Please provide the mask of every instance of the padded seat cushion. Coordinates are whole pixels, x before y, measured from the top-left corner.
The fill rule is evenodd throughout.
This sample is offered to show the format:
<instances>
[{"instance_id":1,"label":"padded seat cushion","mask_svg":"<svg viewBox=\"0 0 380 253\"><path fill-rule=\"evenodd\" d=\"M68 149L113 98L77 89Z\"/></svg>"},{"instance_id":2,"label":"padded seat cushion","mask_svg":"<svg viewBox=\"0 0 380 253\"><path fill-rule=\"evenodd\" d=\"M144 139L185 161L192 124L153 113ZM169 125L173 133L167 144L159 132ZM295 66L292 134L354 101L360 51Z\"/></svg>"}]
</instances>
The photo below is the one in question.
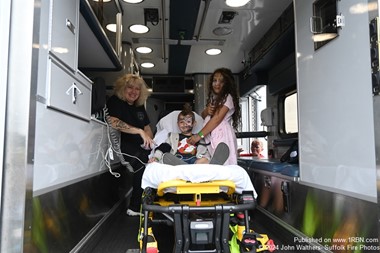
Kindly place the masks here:
<instances>
[{"instance_id":1,"label":"padded seat cushion","mask_svg":"<svg viewBox=\"0 0 380 253\"><path fill-rule=\"evenodd\" d=\"M297 164L292 164L284 162L280 162L279 160L275 159L265 159L245 158L239 158L238 161L238 165L244 168L248 171L252 169L264 170L264 171L281 173L280 174L292 177L299 177L299 165Z\"/></svg>"},{"instance_id":2,"label":"padded seat cushion","mask_svg":"<svg viewBox=\"0 0 380 253\"><path fill-rule=\"evenodd\" d=\"M289 164L285 163L281 163L279 160L271 159L252 159L252 160L249 166L250 169L256 169L263 170L271 172L280 172Z\"/></svg>"},{"instance_id":3,"label":"padded seat cushion","mask_svg":"<svg viewBox=\"0 0 380 253\"><path fill-rule=\"evenodd\" d=\"M286 165L281 172L281 174L288 176L295 177L299 177L299 165L297 164L286 164Z\"/></svg>"},{"instance_id":4,"label":"padded seat cushion","mask_svg":"<svg viewBox=\"0 0 380 253\"><path fill-rule=\"evenodd\" d=\"M252 163L252 158L250 157L251 158L243 157L244 158L239 157L237 163L238 161L238 165L246 169L248 169L250 165L251 161Z\"/></svg>"}]
</instances>

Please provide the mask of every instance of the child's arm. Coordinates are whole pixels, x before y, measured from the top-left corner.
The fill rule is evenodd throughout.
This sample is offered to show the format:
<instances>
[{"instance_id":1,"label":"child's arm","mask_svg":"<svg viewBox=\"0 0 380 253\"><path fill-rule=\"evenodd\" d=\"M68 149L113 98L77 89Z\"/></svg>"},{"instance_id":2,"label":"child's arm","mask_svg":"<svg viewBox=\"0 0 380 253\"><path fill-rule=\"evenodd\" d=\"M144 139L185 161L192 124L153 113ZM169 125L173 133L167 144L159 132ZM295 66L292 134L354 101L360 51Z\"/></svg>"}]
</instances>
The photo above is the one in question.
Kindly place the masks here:
<instances>
[{"instance_id":1,"label":"child's arm","mask_svg":"<svg viewBox=\"0 0 380 253\"><path fill-rule=\"evenodd\" d=\"M202 129L197 135L193 135L190 139L189 137L189 142L190 144L194 144L198 142L205 136L208 134L218 126L222 121L229 110L229 109L227 106L223 105L220 109L215 112L213 116Z\"/></svg>"},{"instance_id":2,"label":"child's arm","mask_svg":"<svg viewBox=\"0 0 380 253\"><path fill-rule=\"evenodd\" d=\"M209 103L201 113L201 116L204 120L208 115L213 116L215 110L215 106L214 106Z\"/></svg>"}]
</instances>

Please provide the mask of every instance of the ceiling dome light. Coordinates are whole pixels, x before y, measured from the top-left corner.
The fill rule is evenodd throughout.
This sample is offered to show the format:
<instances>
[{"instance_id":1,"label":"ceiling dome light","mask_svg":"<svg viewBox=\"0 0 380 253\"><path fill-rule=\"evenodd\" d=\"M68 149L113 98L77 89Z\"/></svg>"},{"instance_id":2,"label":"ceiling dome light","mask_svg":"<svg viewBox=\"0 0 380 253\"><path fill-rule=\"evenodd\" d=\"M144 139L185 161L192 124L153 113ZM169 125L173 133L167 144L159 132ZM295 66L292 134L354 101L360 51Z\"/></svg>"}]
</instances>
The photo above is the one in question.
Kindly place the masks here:
<instances>
[{"instance_id":1,"label":"ceiling dome light","mask_svg":"<svg viewBox=\"0 0 380 253\"><path fill-rule=\"evenodd\" d=\"M129 3L135 4L143 2L143 0L123 0L124 2Z\"/></svg>"},{"instance_id":2,"label":"ceiling dome light","mask_svg":"<svg viewBox=\"0 0 380 253\"><path fill-rule=\"evenodd\" d=\"M106 29L112 32L116 33L117 27L117 25L113 23L108 24L106 25ZM121 29L122 31L122 27L121 25Z\"/></svg>"},{"instance_id":3,"label":"ceiling dome light","mask_svg":"<svg viewBox=\"0 0 380 253\"><path fill-rule=\"evenodd\" d=\"M152 52L152 49L151 48L142 46L143 47L137 47L136 50L137 52L143 54L147 54Z\"/></svg>"},{"instance_id":4,"label":"ceiling dome light","mask_svg":"<svg viewBox=\"0 0 380 253\"><path fill-rule=\"evenodd\" d=\"M146 63L141 63L141 67L146 68L153 68L155 65L153 63L149 62L144 62Z\"/></svg>"},{"instance_id":5,"label":"ceiling dome light","mask_svg":"<svg viewBox=\"0 0 380 253\"><path fill-rule=\"evenodd\" d=\"M116 32L116 24L111 23L106 25L107 30L111 31L112 32Z\"/></svg>"},{"instance_id":6,"label":"ceiling dome light","mask_svg":"<svg viewBox=\"0 0 380 253\"><path fill-rule=\"evenodd\" d=\"M149 29L147 26L139 24L134 24L135 25L131 25L129 28L129 30L135 33L141 34L146 33L150 30Z\"/></svg>"},{"instance_id":7,"label":"ceiling dome light","mask_svg":"<svg viewBox=\"0 0 380 253\"><path fill-rule=\"evenodd\" d=\"M213 32L215 35L219 36L223 36L228 35L232 33L232 28L226 27L218 27L214 29Z\"/></svg>"},{"instance_id":8,"label":"ceiling dome light","mask_svg":"<svg viewBox=\"0 0 380 253\"><path fill-rule=\"evenodd\" d=\"M103 0L103 2L110 2L112 0ZM100 0L92 0L95 2L100 2Z\"/></svg>"},{"instance_id":9,"label":"ceiling dome light","mask_svg":"<svg viewBox=\"0 0 380 253\"><path fill-rule=\"evenodd\" d=\"M219 55L222 51L220 49L214 48L210 48L212 49L208 49L204 52L208 55Z\"/></svg>"},{"instance_id":10,"label":"ceiling dome light","mask_svg":"<svg viewBox=\"0 0 380 253\"><path fill-rule=\"evenodd\" d=\"M228 6L233 7L240 7L245 5L251 0L227 0L225 1Z\"/></svg>"}]
</instances>

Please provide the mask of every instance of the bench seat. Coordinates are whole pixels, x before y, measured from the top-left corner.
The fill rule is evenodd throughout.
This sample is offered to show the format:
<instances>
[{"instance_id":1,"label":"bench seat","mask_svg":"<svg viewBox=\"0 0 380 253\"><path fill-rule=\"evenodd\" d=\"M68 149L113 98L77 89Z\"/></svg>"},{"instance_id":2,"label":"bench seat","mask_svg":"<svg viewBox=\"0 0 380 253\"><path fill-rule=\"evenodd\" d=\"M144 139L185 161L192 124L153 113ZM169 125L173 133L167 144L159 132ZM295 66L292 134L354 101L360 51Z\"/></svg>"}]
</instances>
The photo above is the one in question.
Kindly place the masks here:
<instances>
[{"instance_id":1,"label":"bench seat","mask_svg":"<svg viewBox=\"0 0 380 253\"><path fill-rule=\"evenodd\" d=\"M292 177L299 177L299 165L297 164L292 164L284 162L284 163L280 161L277 159L267 159L247 158L243 157L238 159L238 164L248 170L250 170L254 169L268 171L266 172L280 173L280 174Z\"/></svg>"}]
</instances>

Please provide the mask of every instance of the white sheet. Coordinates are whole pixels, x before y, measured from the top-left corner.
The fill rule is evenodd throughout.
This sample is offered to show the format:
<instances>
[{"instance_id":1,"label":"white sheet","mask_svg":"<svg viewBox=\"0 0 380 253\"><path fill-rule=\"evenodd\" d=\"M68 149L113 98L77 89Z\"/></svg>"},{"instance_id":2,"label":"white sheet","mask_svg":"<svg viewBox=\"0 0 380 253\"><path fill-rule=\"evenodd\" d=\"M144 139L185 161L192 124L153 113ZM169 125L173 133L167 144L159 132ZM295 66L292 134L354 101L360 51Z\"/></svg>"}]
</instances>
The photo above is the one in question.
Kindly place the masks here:
<instances>
[{"instance_id":1,"label":"white sheet","mask_svg":"<svg viewBox=\"0 0 380 253\"><path fill-rule=\"evenodd\" d=\"M257 194L247 173L243 168L237 165L222 165L200 164L190 164L173 166L154 162L147 165L147 166L143 175L141 187L144 189L148 187L157 189L160 183L176 179L180 179L196 183L213 180L232 180L235 184L235 191L238 193L242 193L242 191L253 191L255 199L257 198Z\"/></svg>"}]
</instances>

